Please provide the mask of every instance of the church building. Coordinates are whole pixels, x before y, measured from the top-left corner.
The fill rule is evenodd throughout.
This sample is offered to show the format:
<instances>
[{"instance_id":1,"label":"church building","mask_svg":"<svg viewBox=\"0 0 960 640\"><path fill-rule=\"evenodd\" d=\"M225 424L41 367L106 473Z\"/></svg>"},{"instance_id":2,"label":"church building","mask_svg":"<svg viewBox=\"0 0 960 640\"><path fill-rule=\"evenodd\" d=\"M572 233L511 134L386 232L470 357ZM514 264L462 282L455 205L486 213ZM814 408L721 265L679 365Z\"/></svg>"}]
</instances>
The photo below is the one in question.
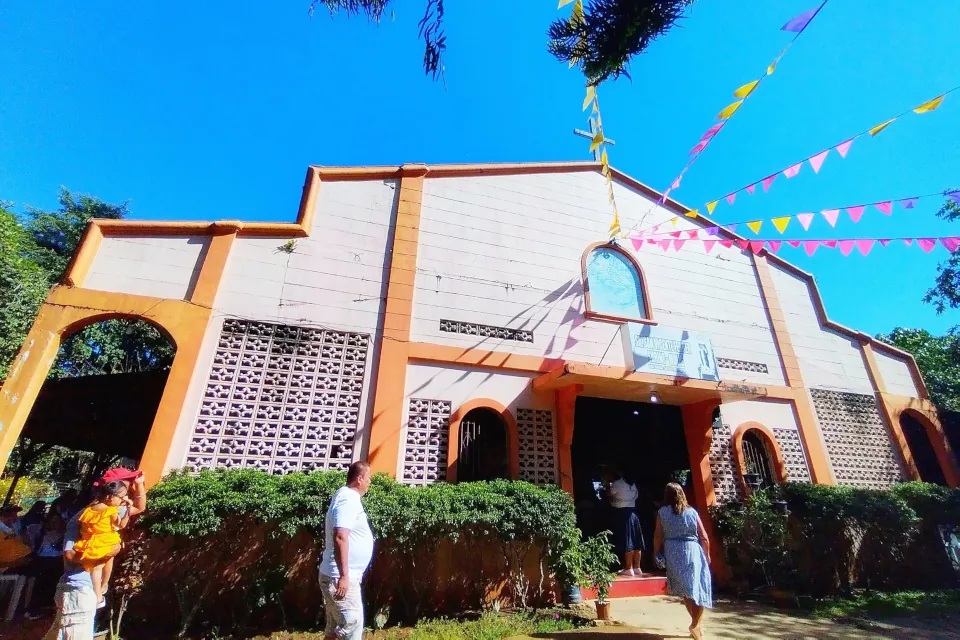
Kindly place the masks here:
<instances>
[{"instance_id":1,"label":"church building","mask_svg":"<svg viewBox=\"0 0 960 640\"><path fill-rule=\"evenodd\" d=\"M602 476L614 470L631 475L648 495L660 494L666 481L683 482L697 508L742 496L753 487L784 481L881 487L911 478L960 485L960 473L912 356L830 320L812 276L767 251L755 253L728 242L708 247L691 239L676 250L606 240L611 217L606 181L597 162L565 163L309 167L296 222L100 220L92 222L61 284L50 292L0 394L0 460L5 462L27 420L63 338L91 323L110 318L137 318L157 326L177 349L139 463L151 484L171 469L253 468L272 473L342 469L359 458L411 485L504 477L560 485L580 502L595 493ZM713 226L706 218L685 216L689 210L623 173L612 171L623 230L646 228L678 217L677 232ZM723 230L717 240L739 238ZM849 295L879 295L859 289Z\"/></svg>"}]
</instances>

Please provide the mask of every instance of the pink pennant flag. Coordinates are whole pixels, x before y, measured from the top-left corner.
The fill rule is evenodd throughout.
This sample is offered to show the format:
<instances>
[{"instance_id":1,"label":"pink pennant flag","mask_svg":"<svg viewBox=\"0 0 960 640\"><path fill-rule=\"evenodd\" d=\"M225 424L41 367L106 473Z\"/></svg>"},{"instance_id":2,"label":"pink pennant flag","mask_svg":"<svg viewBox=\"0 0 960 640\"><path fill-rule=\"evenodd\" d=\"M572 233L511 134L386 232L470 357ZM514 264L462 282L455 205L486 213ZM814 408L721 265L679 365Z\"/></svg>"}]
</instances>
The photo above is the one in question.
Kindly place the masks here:
<instances>
[{"instance_id":1,"label":"pink pennant flag","mask_svg":"<svg viewBox=\"0 0 960 640\"><path fill-rule=\"evenodd\" d=\"M672 241L664 239L666 240L661 240L657 243L663 251L667 252L670 246L671 242Z\"/></svg>"},{"instance_id":2,"label":"pink pennant flag","mask_svg":"<svg viewBox=\"0 0 960 640\"><path fill-rule=\"evenodd\" d=\"M816 214L810 213L802 213L796 215L797 220L798 220L805 230L809 230L810 225Z\"/></svg>"},{"instance_id":3,"label":"pink pennant flag","mask_svg":"<svg viewBox=\"0 0 960 640\"><path fill-rule=\"evenodd\" d=\"M908 238L904 238L903 241L907 247L911 246L913 242L913 239Z\"/></svg>"},{"instance_id":4,"label":"pink pennant flag","mask_svg":"<svg viewBox=\"0 0 960 640\"><path fill-rule=\"evenodd\" d=\"M890 239L879 239L878 241L881 246L882 247L886 247L891 241Z\"/></svg>"},{"instance_id":5,"label":"pink pennant flag","mask_svg":"<svg viewBox=\"0 0 960 640\"><path fill-rule=\"evenodd\" d=\"M886 215L891 215L892 211L892 201L887 201L885 202L875 203L874 206L879 210Z\"/></svg>"},{"instance_id":6,"label":"pink pennant flag","mask_svg":"<svg viewBox=\"0 0 960 640\"><path fill-rule=\"evenodd\" d=\"M817 154L809 159L809 161L815 173L818 173L824 162L829 152L829 149Z\"/></svg>"},{"instance_id":7,"label":"pink pennant flag","mask_svg":"<svg viewBox=\"0 0 960 640\"><path fill-rule=\"evenodd\" d=\"M803 164L802 162L792 166L788 168L783 171L784 176L789 179L796 176L799 172Z\"/></svg>"},{"instance_id":8,"label":"pink pennant flag","mask_svg":"<svg viewBox=\"0 0 960 640\"><path fill-rule=\"evenodd\" d=\"M769 251L773 253L777 253L781 247L781 241L777 240L771 240L767 242L767 247Z\"/></svg>"},{"instance_id":9,"label":"pink pennant flag","mask_svg":"<svg viewBox=\"0 0 960 640\"><path fill-rule=\"evenodd\" d=\"M790 246L794 248L798 248L802 245L800 240L788 240L787 243Z\"/></svg>"},{"instance_id":10,"label":"pink pennant flag","mask_svg":"<svg viewBox=\"0 0 960 640\"><path fill-rule=\"evenodd\" d=\"M688 238L693 239L698 237L698 229L692 229L694 230L689 230L686 232Z\"/></svg>"},{"instance_id":11,"label":"pink pennant flag","mask_svg":"<svg viewBox=\"0 0 960 640\"><path fill-rule=\"evenodd\" d=\"M693 155L702 151L707 146L708 142L706 141L702 141L689 150L688 155Z\"/></svg>"},{"instance_id":12,"label":"pink pennant flag","mask_svg":"<svg viewBox=\"0 0 960 640\"><path fill-rule=\"evenodd\" d=\"M736 192L734 192L724 197L726 200L730 205L733 205L736 197Z\"/></svg>"},{"instance_id":13,"label":"pink pennant flag","mask_svg":"<svg viewBox=\"0 0 960 640\"><path fill-rule=\"evenodd\" d=\"M752 241L749 241L750 250L755 254L759 254L763 250L765 242L761 240L756 240Z\"/></svg>"},{"instance_id":14,"label":"pink pennant flag","mask_svg":"<svg viewBox=\"0 0 960 640\"><path fill-rule=\"evenodd\" d=\"M727 248L732 248L733 242L735 241L727 239L723 239L725 240L720 240L719 243L722 247Z\"/></svg>"},{"instance_id":15,"label":"pink pennant flag","mask_svg":"<svg viewBox=\"0 0 960 640\"><path fill-rule=\"evenodd\" d=\"M854 139L849 140L844 142L836 146L835 148L841 156L842 158L846 157L848 151L853 143Z\"/></svg>"},{"instance_id":16,"label":"pink pennant flag","mask_svg":"<svg viewBox=\"0 0 960 640\"><path fill-rule=\"evenodd\" d=\"M717 134L720 129L724 126L724 122L721 122L714 125L704 133L701 137L701 141L709 140L710 139Z\"/></svg>"},{"instance_id":17,"label":"pink pennant flag","mask_svg":"<svg viewBox=\"0 0 960 640\"><path fill-rule=\"evenodd\" d=\"M659 224L658 224L651 228L650 233L653 234L659 229L661 225Z\"/></svg>"},{"instance_id":18,"label":"pink pennant flag","mask_svg":"<svg viewBox=\"0 0 960 640\"><path fill-rule=\"evenodd\" d=\"M856 242L853 240L839 240L839 248L842 255L846 257L850 254L855 246Z\"/></svg>"},{"instance_id":19,"label":"pink pennant flag","mask_svg":"<svg viewBox=\"0 0 960 640\"><path fill-rule=\"evenodd\" d=\"M860 205L853 207L848 207L847 211L854 223L859 222L862 216L865 209L865 205Z\"/></svg>"},{"instance_id":20,"label":"pink pennant flag","mask_svg":"<svg viewBox=\"0 0 960 640\"><path fill-rule=\"evenodd\" d=\"M746 186L746 190L750 195L754 194L756 187L756 183L755 183L751 185L747 187Z\"/></svg>"},{"instance_id":21,"label":"pink pennant flag","mask_svg":"<svg viewBox=\"0 0 960 640\"><path fill-rule=\"evenodd\" d=\"M706 253L710 253L717 241L715 240L703 240L703 242Z\"/></svg>"},{"instance_id":22,"label":"pink pennant flag","mask_svg":"<svg viewBox=\"0 0 960 640\"><path fill-rule=\"evenodd\" d=\"M736 242L741 249L745 251L749 248L750 241L746 240L736 240Z\"/></svg>"},{"instance_id":23,"label":"pink pennant flag","mask_svg":"<svg viewBox=\"0 0 960 640\"><path fill-rule=\"evenodd\" d=\"M942 245L951 253L955 252L960 245L960 237L944 237L940 239Z\"/></svg>"},{"instance_id":24,"label":"pink pennant flag","mask_svg":"<svg viewBox=\"0 0 960 640\"><path fill-rule=\"evenodd\" d=\"M649 238L645 241L649 244L657 244L658 241L657 240L652 238Z\"/></svg>"},{"instance_id":25,"label":"pink pennant flag","mask_svg":"<svg viewBox=\"0 0 960 640\"><path fill-rule=\"evenodd\" d=\"M679 238L681 234L681 231L672 231L674 232L670 232L669 235L674 238Z\"/></svg>"},{"instance_id":26,"label":"pink pennant flag","mask_svg":"<svg viewBox=\"0 0 960 640\"><path fill-rule=\"evenodd\" d=\"M839 241L835 240L822 240L821 245L826 247L829 248L836 248Z\"/></svg>"},{"instance_id":27,"label":"pink pennant flag","mask_svg":"<svg viewBox=\"0 0 960 640\"><path fill-rule=\"evenodd\" d=\"M856 242L857 249L859 250L862 255L867 256L872 249L875 241L872 239L858 239Z\"/></svg>"},{"instance_id":28,"label":"pink pennant flag","mask_svg":"<svg viewBox=\"0 0 960 640\"><path fill-rule=\"evenodd\" d=\"M814 240L809 240L803 242L804 249L808 256L813 256L817 249L820 245L820 241Z\"/></svg>"},{"instance_id":29,"label":"pink pennant flag","mask_svg":"<svg viewBox=\"0 0 960 640\"><path fill-rule=\"evenodd\" d=\"M916 206L918 199L917 197L912 197L910 198L905 198L898 201L899 204L905 209L912 209Z\"/></svg>"},{"instance_id":30,"label":"pink pennant flag","mask_svg":"<svg viewBox=\"0 0 960 640\"><path fill-rule=\"evenodd\" d=\"M762 180L763 188L765 193L767 192L774 181L778 174L774 174Z\"/></svg>"},{"instance_id":31,"label":"pink pennant flag","mask_svg":"<svg viewBox=\"0 0 960 640\"><path fill-rule=\"evenodd\" d=\"M681 177L677 177L670 187L670 190L679 188L681 180ZM664 197L667 196L665 192Z\"/></svg>"},{"instance_id":32,"label":"pink pennant flag","mask_svg":"<svg viewBox=\"0 0 960 640\"><path fill-rule=\"evenodd\" d=\"M631 242L636 250L640 250L644 243L642 239L634 237L631 237Z\"/></svg>"},{"instance_id":33,"label":"pink pennant flag","mask_svg":"<svg viewBox=\"0 0 960 640\"><path fill-rule=\"evenodd\" d=\"M823 210L821 213L828 222L831 227L835 227L839 214L839 209L831 209L827 210Z\"/></svg>"},{"instance_id":34,"label":"pink pennant flag","mask_svg":"<svg viewBox=\"0 0 960 640\"><path fill-rule=\"evenodd\" d=\"M937 243L935 238L918 238L917 241L918 245L927 253L930 253Z\"/></svg>"}]
</instances>

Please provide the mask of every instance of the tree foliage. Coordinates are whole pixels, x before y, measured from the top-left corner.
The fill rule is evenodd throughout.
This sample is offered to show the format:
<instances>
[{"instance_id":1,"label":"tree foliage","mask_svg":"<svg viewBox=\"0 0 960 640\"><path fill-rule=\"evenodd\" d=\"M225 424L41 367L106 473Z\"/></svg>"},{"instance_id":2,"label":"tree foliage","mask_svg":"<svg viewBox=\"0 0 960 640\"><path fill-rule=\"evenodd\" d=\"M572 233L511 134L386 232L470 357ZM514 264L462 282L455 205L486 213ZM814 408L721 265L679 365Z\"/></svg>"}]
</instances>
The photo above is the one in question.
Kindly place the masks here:
<instances>
[{"instance_id":1,"label":"tree foliage","mask_svg":"<svg viewBox=\"0 0 960 640\"><path fill-rule=\"evenodd\" d=\"M938 314L942 313L946 310L960 308L960 253L952 253L948 259L938 265L938 275L934 287L929 290L924 298L924 302L933 304ZM960 219L960 203L948 199L938 212L937 216L944 220L953 221Z\"/></svg>"},{"instance_id":2,"label":"tree foliage","mask_svg":"<svg viewBox=\"0 0 960 640\"><path fill-rule=\"evenodd\" d=\"M897 347L913 355L922 374L932 400L937 406L952 411L960 411L960 337L953 333L942 336L935 336L923 329L914 329L896 328L889 334L879 334L877 339ZM952 260L957 256L950 256Z\"/></svg>"}]
</instances>

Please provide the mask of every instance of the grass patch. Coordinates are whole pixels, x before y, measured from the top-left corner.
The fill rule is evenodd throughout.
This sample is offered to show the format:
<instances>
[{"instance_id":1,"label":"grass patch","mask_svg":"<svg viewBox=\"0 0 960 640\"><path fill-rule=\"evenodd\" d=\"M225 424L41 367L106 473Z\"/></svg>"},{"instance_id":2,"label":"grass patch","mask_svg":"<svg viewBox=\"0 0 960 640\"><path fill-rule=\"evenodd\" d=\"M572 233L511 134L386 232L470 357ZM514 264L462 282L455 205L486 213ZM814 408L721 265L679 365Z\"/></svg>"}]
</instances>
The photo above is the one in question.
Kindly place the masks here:
<instances>
[{"instance_id":1,"label":"grass patch","mask_svg":"<svg viewBox=\"0 0 960 640\"><path fill-rule=\"evenodd\" d=\"M814 607L814 614L821 617L850 618L878 617L919 616L937 617L955 613L960 609L960 589L932 591L898 591L892 592L868 591L857 591L852 598L830 598L819 601Z\"/></svg>"}]
</instances>

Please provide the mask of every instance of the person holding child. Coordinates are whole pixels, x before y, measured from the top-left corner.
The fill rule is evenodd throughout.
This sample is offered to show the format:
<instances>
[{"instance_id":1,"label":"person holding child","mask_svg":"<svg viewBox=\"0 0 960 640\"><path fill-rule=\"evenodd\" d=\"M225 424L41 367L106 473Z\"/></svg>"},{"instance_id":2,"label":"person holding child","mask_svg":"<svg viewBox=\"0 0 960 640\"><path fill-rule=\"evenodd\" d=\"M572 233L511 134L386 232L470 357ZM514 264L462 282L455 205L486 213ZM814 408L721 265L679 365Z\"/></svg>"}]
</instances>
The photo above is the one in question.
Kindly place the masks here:
<instances>
[{"instance_id":1,"label":"person holding child","mask_svg":"<svg viewBox=\"0 0 960 640\"><path fill-rule=\"evenodd\" d=\"M128 524L132 502L127 496L127 489L122 481L100 483L96 488L97 496L93 502L79 514L78 520L81 528L81 539L76 542L73 549L77 559L90 574L97 601L97 608L101 608L105 605L104 597L112 570L113 560L122 548L120 530ZM127 506L127 512L121 516L119 507Z\"/></svg>"}]
</instances>

